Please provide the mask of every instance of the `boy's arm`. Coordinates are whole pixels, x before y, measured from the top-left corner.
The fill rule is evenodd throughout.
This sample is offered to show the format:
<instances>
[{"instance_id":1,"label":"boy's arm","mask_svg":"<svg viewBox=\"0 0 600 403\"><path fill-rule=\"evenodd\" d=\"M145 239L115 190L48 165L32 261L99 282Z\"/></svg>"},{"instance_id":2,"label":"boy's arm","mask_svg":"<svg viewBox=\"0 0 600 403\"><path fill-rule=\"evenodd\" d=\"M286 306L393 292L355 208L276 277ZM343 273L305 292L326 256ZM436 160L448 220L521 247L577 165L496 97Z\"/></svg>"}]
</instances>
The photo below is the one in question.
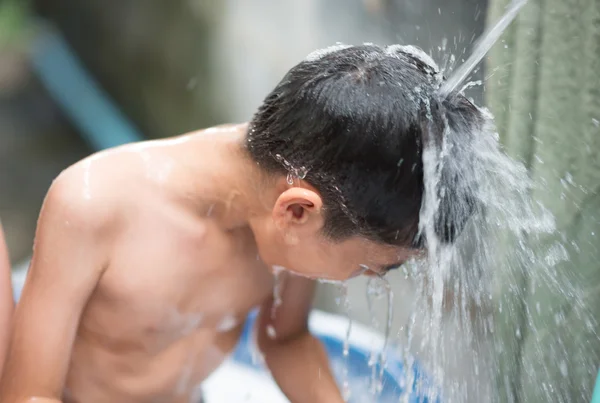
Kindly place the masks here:
<instances>
[{"instance_id":1,"label":"boy's arm","mask_svg":"<svg viewBox=\"0 0 600 403\"><path fill-rule=\"evenodd\" d=\"M11 277L11 269L7 246L5 240L2 226L0 221L0 378L1 378L9 341L9 334L11 327L11 323L14 307Z\"/></svg>"},{"instance_id":2,"label":"boy's arm","mask_svg":"<svg viewBox=\"0 0 600 403\"><path fill-rule=\"evenodd\" d=\"M32 262L23 292L15 312L10 346L4 371L0 384L0 402L7 403L61 400L71 354L71 350L82 310L100 278L105 262L104 221L100 210L95 208L94 201L82 199L80 187L63 182L57 185L58 179L47 195L38 223Z\"/></svg>"},{"instance_id":3,"label":"boy's arm","mask_svg":"<svg viewBox=\"0 0 600 403\"><path fill-rule=\"evenodd\" d=\"M271 318L272 298L262 307L257 324L257 331L259 347L264 355L266 363L280 388L292 403L318 403L322 402L331 403L344 402L331 372L327 355L321 343L308 332L308 320L315 288L314 281L293 275L286 275L282 292L282 304L276 309L275 319ZM271 325L272 329L268 330Z\"/></svg>"}]
</instances>

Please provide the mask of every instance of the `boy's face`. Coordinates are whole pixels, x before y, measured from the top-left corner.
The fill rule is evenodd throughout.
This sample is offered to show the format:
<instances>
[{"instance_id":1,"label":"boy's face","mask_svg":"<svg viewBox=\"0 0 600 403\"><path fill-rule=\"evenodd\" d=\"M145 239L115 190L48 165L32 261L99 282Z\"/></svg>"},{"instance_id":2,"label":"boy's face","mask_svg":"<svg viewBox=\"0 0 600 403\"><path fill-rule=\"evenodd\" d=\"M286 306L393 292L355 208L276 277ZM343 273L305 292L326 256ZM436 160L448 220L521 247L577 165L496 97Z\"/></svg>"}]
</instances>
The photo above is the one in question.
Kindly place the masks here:
<instances>
[{"instance_id":1,"label":"boy's face","mask_svg":"<svg viewBox=\"0 0 600 403\"><path fill-rule=\"evenodd\" d=\"M356 237L340 242L334 242L318 235L304 240L293 246L284 246L268 252L268 256L273 256L274 263L281 262L283 267L297 274L316 279L323 279L344 281L362 274L369 275L384 274L389 270L399 266L411 256L396 248L377 244L361 238Z\"/></svg>"},{"instance_id":2,"label":"boy's face","mask_svg":"<svg viewBox=\"0 0 600 403\"><path fill-rule=\"evenodd\" d=\"M383 274L391 268L395 268L414 255L414 251L394 246L380 244L360 237L353 237L340 242L335 242L323 236L322 231L324 221L321 198L314 189L302 187L290 187L281 193L276 202L271 215L255 223L253 230L261 258L269 266L280 266L294 273L316 279L325 279L342 281L363 273L370 275Z\"/></svg>"}]
</instances>

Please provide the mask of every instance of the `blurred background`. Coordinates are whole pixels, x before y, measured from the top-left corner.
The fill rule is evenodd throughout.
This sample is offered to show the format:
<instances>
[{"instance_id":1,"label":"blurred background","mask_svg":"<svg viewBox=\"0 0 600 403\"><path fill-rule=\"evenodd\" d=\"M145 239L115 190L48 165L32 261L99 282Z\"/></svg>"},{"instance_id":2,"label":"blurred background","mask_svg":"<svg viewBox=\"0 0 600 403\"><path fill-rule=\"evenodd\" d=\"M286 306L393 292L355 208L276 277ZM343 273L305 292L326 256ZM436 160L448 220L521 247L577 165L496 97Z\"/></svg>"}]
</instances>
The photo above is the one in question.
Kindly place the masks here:
<instances>
[{"instance_id":1,"label":"blurred background","mask_svg":"<svg viewBox=\"0 0 600 403\"><path fill-rule=\"evenodd\" d=\"M225 122L245 122L286 71L312 51L341 42L351 44L371 42L383 45L396 43L417 45L432 55L441 66L453 54L457 64L464 60L487 24L500 18L509 0L224 0L216 1L194 0L0 0L0 215L14 266L24 265L31 253L35 226L42 200L51 182L61 170L99 148L120 142L118 133L124 132L124 138L162 138ZM600 0L531 0L469 80L484 82L467 90L467 95L479 105L486 105L493 111L506 152L526 164L534 181L543 184L546 192L534 195L554 212L562 235L578 241L578 252L563 268L581 273L590 309L600 312L600 256L596 234L600 232L600 149ZM544 372L545 379L520 376L529 369L528 353L547 340L524 335L514 352L517 363L508 376L517 378L505 400L546 402L548 394L539 383L555 385L558 401L580 401L593 382L588 366L581 370L579 348L568 363L569 381L559 369ZM561 325L583 330L569 333L568 344L589 346L584 350L600 364L597 322L590 326L574 315ZM397 274L395 278L395 330L408 321L412 286ZM371 321L364 301L365 283L359 279L351 284L354 318L367 324ZM318 308L338 312L335 290L322 285L316 303ZM85 70L85 78L70 74L69 63L77 63ZM563 296L548 295L548 305L568 305ZM579 190L563 193L564 180L576 182ZM93 103L92 92L111 104L108 109ZM548 337L560 330L557 325L546 330ZM457 364L456 376L469 369ZM557 368L549 355L548 366ZM468 376L468 382L477 383L476 377ZM524 288L532 279L522 279ZM94 87L83 85L93 79ZM127 121L114 120L115 114Z\"/></svg>"}]
</instances>

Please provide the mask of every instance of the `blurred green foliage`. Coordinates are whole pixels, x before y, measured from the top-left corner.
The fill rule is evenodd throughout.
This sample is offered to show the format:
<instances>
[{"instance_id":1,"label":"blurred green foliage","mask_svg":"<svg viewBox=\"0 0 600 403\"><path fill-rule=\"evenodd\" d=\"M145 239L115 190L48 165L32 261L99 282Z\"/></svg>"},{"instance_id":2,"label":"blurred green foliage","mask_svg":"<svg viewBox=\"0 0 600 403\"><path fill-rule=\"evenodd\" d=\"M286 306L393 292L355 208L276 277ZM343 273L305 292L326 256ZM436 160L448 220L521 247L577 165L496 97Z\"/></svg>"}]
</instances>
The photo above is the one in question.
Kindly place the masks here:
<instances>
[{"instance_id":1,"label":"blurred green foliage","mask_svg":"<svg viewBox=\"0 0 600 403\"><path fill-rule=\"evenodd\" d=\"M13 47L20 47L24 45L29 34L31 26L30 21L30 2L27 0L0 0L0 48Z\"/></svg>"}]
</instances>

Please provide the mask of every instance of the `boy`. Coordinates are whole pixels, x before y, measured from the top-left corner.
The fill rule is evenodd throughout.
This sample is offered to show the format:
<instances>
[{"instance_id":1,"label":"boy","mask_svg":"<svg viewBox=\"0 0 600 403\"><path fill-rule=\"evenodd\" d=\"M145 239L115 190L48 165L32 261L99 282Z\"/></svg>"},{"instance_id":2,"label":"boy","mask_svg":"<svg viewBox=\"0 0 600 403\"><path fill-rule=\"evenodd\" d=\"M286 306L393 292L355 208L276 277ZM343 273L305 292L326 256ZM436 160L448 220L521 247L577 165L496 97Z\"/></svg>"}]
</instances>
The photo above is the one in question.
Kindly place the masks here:
<instances>
[{"instance_id":1,"label":"boy","mask_svg":"<svg viewBox=\"0 0 600 403\"><path fill-rule=\"evenodd\" d=\"M324 349L306 330L315 278L344 280L361 273L382 275L415 254L424 243L417 231L423 191L422 137L440 140L445 122L480 122L479 111L457 94L442 104L435 99L439 74L423 55L410 48L366 45L333 49L310 57L293 68L263 103L249 125L222 126L174 138L128 145L94 155L65 170L51 186L40 214L32 264L16 313L8 360L0 388L0 402L9 403L25 401L33 397L48 402L198 402L197 387L217 367L236 344L246 315L254 306L262 306L257 327L258 344L278 385L292 402L339 402L343 401L331 375ZM287 268L280 305L273 302L273 267ZM443 221L436 228L449 241L465 223ZM425 115L435 117L438 129L430 130Z\"/></svg>"}]
</instances>

